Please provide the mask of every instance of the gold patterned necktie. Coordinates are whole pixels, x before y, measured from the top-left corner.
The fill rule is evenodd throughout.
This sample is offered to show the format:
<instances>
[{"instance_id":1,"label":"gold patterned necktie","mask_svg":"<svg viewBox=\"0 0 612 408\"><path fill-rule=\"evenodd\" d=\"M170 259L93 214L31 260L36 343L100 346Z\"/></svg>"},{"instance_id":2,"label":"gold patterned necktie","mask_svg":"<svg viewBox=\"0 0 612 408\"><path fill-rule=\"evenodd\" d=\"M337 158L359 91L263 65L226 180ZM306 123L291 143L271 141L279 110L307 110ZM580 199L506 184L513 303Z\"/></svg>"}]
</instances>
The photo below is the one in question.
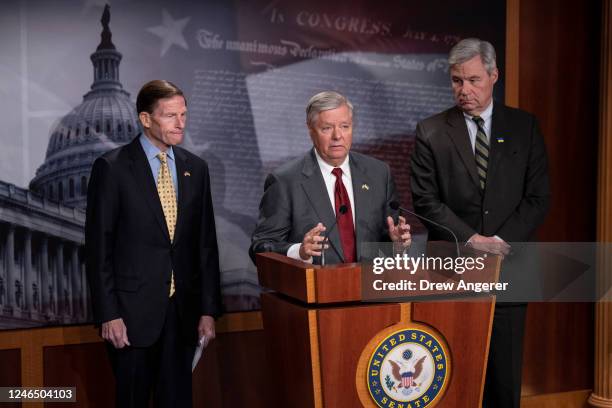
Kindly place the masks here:
<instances>
[{"instance_id":1,"label":"gold patterned necktie","mask_svg":"<svg viewBox=\"0 0 612 408\"><path fill-rule=\"evenodd\" d=\"M171 242L173 241L177 217L177 206L175 190L169 168L167 158L167 153L161 151L157 156L161 163L158 173L157 182L157 188L167 226ZM175 291L174 275L172 270L171 279L171 283L169 297L172 297Z\"/></svg>"},{"instance_id":2,"label":"gold patterned necktie","mask_svg":"<svg viewBox=\"0 0 612 408\"><path fill-rule=\"evenodd\" d=\"M486 185L486 180L489 156L489 145L484 128L484 119L478 116L474 116L473 119L477 126L477 133L475 143L475 156L481 191L484 190Z\"/></svg>"}]
</instances>

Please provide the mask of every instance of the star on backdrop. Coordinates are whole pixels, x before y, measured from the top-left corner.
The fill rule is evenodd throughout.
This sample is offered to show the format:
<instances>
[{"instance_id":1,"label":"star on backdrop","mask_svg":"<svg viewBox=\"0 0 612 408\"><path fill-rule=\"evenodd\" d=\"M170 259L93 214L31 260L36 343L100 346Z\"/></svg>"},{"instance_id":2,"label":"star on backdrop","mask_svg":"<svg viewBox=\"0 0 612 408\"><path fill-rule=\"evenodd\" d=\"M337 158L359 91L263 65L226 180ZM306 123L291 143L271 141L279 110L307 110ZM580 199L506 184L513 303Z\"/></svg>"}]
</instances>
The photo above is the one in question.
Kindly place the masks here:
<instances>
[{"instance_id":1,"label":"star on backdrop","mask_svg":"<svg viewBox=\"0 0 612 408\"><path fill-rule=\"evenodd\" d=\"M147 28L147 31L161 38L162 40L160 57L163 57L170 48L174 45L180 46L182 48L188 50L189 48L184 36L183 31L191 18L192 17L187 17L180 19L174 19L165 8L162 11L162 24L158 26Z\"/></svg>"}]
</instances>

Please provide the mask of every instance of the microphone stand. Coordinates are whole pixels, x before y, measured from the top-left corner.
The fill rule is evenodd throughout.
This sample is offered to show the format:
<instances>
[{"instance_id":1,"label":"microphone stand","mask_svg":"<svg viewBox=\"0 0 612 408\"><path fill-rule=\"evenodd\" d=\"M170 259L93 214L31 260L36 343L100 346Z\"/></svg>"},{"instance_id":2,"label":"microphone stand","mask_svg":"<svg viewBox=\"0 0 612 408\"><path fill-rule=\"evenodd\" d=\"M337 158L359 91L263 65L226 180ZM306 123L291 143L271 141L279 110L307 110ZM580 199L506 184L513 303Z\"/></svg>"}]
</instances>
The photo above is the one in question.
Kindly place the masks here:
<instances>
[{"instance_id":1,"label":"microphone stand","mask_svg":"<svg viewBox=\"0 0 612 408\"><path fill-rule=\"evenodd\" d=\"M322 241L321 256L321 265L325 267L325 246L326 242L328 242L330 234L336 226L338 221L339 217L347 213L348 209L346 205L341 205L338 210L338 214L336 215L335 220L331 227L330 228L326 233L324 236L324 240Z\"/></svg>"},{"instance_id":2,"label":"microphone stand","mask_svg":"<svg viewBox=\"0 0 612 408\"><path fill-rule=\"evenodd\" d=\"M401 212L407 213L436 226L447 231L451 234L454 239L455 244L456 248L457 257L460 257L460 249L458 239L454 232L449 228L434 221L426 217L420 215L412 211L400 206L398 202L394 201L388 205L395 211L399 210Z\"/></svg>"}]
</instances>

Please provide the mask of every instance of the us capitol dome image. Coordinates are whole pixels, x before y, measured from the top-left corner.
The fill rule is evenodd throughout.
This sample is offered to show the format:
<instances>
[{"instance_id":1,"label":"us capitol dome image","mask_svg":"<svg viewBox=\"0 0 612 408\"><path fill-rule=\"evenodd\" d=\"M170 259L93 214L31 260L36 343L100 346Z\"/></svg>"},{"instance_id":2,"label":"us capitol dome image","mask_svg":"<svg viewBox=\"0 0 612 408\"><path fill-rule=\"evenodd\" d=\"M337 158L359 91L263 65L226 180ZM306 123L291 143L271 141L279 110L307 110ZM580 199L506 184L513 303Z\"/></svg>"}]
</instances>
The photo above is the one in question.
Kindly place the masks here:
<instances>
[{"instance_id":1,"label":"us capitol dome image","mask_svg":"<svg viewBox=\"0 0 612 408\"><path fill-rule=\"evenodd\" d=\"M93 65L93 83L90 90L84 95L82 103L60 119L51 130L45 158L30 183L28 190L0 180L0 329L58 324L84 323L91 319L84 259L84 231L87 190L91 167L95 159L107 151L127 143L139 133L135 106L120 82L119 67L122 56L113 43L110 28L110 8L106 5L101 20L102 26L101 41L91 58Z\"/></svg>"},{"instance_id":2,"label":"us capitol dome image","mask_svg":"<svg viewBox=\"0 0 612 408\"><path fill-rule=\"evenodd\" d=\"M94 69L94 81L89 92L84 95L83 102L62 118L51 133L44 163L39 167L34 178L30 184L30 189L52 200L56 200L73 207L85 208L88 179L91 167L95 159L108 150L129 142L139 132L135 105L129 100L130 94L124 90L119 78L119 66L122 56L116 49L111 39L112 35L109 28L110 13L107 6L102 17L103 30L100 44L91 56Z\"/></svg>"}]
</instances>

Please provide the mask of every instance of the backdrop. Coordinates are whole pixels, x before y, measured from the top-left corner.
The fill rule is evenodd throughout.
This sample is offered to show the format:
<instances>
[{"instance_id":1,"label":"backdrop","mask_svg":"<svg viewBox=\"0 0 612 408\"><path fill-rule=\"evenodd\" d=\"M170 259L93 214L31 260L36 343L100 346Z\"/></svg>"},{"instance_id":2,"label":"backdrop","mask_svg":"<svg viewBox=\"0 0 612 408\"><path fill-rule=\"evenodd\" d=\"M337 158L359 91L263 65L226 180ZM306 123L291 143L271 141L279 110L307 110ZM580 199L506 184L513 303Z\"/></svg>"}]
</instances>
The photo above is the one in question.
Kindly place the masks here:
<instances>
[{"instance_id":1,"label":"backdrop","mask_svg":"<svg viewBox=\"0 0 612 408\"><path fill-rule=\"evenodd\" d=\"M86 191L91 163L103 152L128 142L139 133L134 101L141 84L158 77L174 82L186 92L190 114L184 147L207 160L211 170L224 299L228 311L249 310L259 308L257 273L247 253L267 172L312 147L305 124L305 106L310 95L329 88L347 95L355 107L354 149L377 157L391 164L403 204L411 207L408 166L417 121L452 106L446 54L461 37L476 36L490 41L496 46L502 79L496 87L496 99L502 100L505 45L505 2L467 1L336 1L164 1L114 0L108 13L104 13L105 1L93 0L23 1L4 2L0 7L0 110L2 114L0 161L0 329L85 322L91 318L83 256L83 232Z\"/></svg>"}]
</instances>

